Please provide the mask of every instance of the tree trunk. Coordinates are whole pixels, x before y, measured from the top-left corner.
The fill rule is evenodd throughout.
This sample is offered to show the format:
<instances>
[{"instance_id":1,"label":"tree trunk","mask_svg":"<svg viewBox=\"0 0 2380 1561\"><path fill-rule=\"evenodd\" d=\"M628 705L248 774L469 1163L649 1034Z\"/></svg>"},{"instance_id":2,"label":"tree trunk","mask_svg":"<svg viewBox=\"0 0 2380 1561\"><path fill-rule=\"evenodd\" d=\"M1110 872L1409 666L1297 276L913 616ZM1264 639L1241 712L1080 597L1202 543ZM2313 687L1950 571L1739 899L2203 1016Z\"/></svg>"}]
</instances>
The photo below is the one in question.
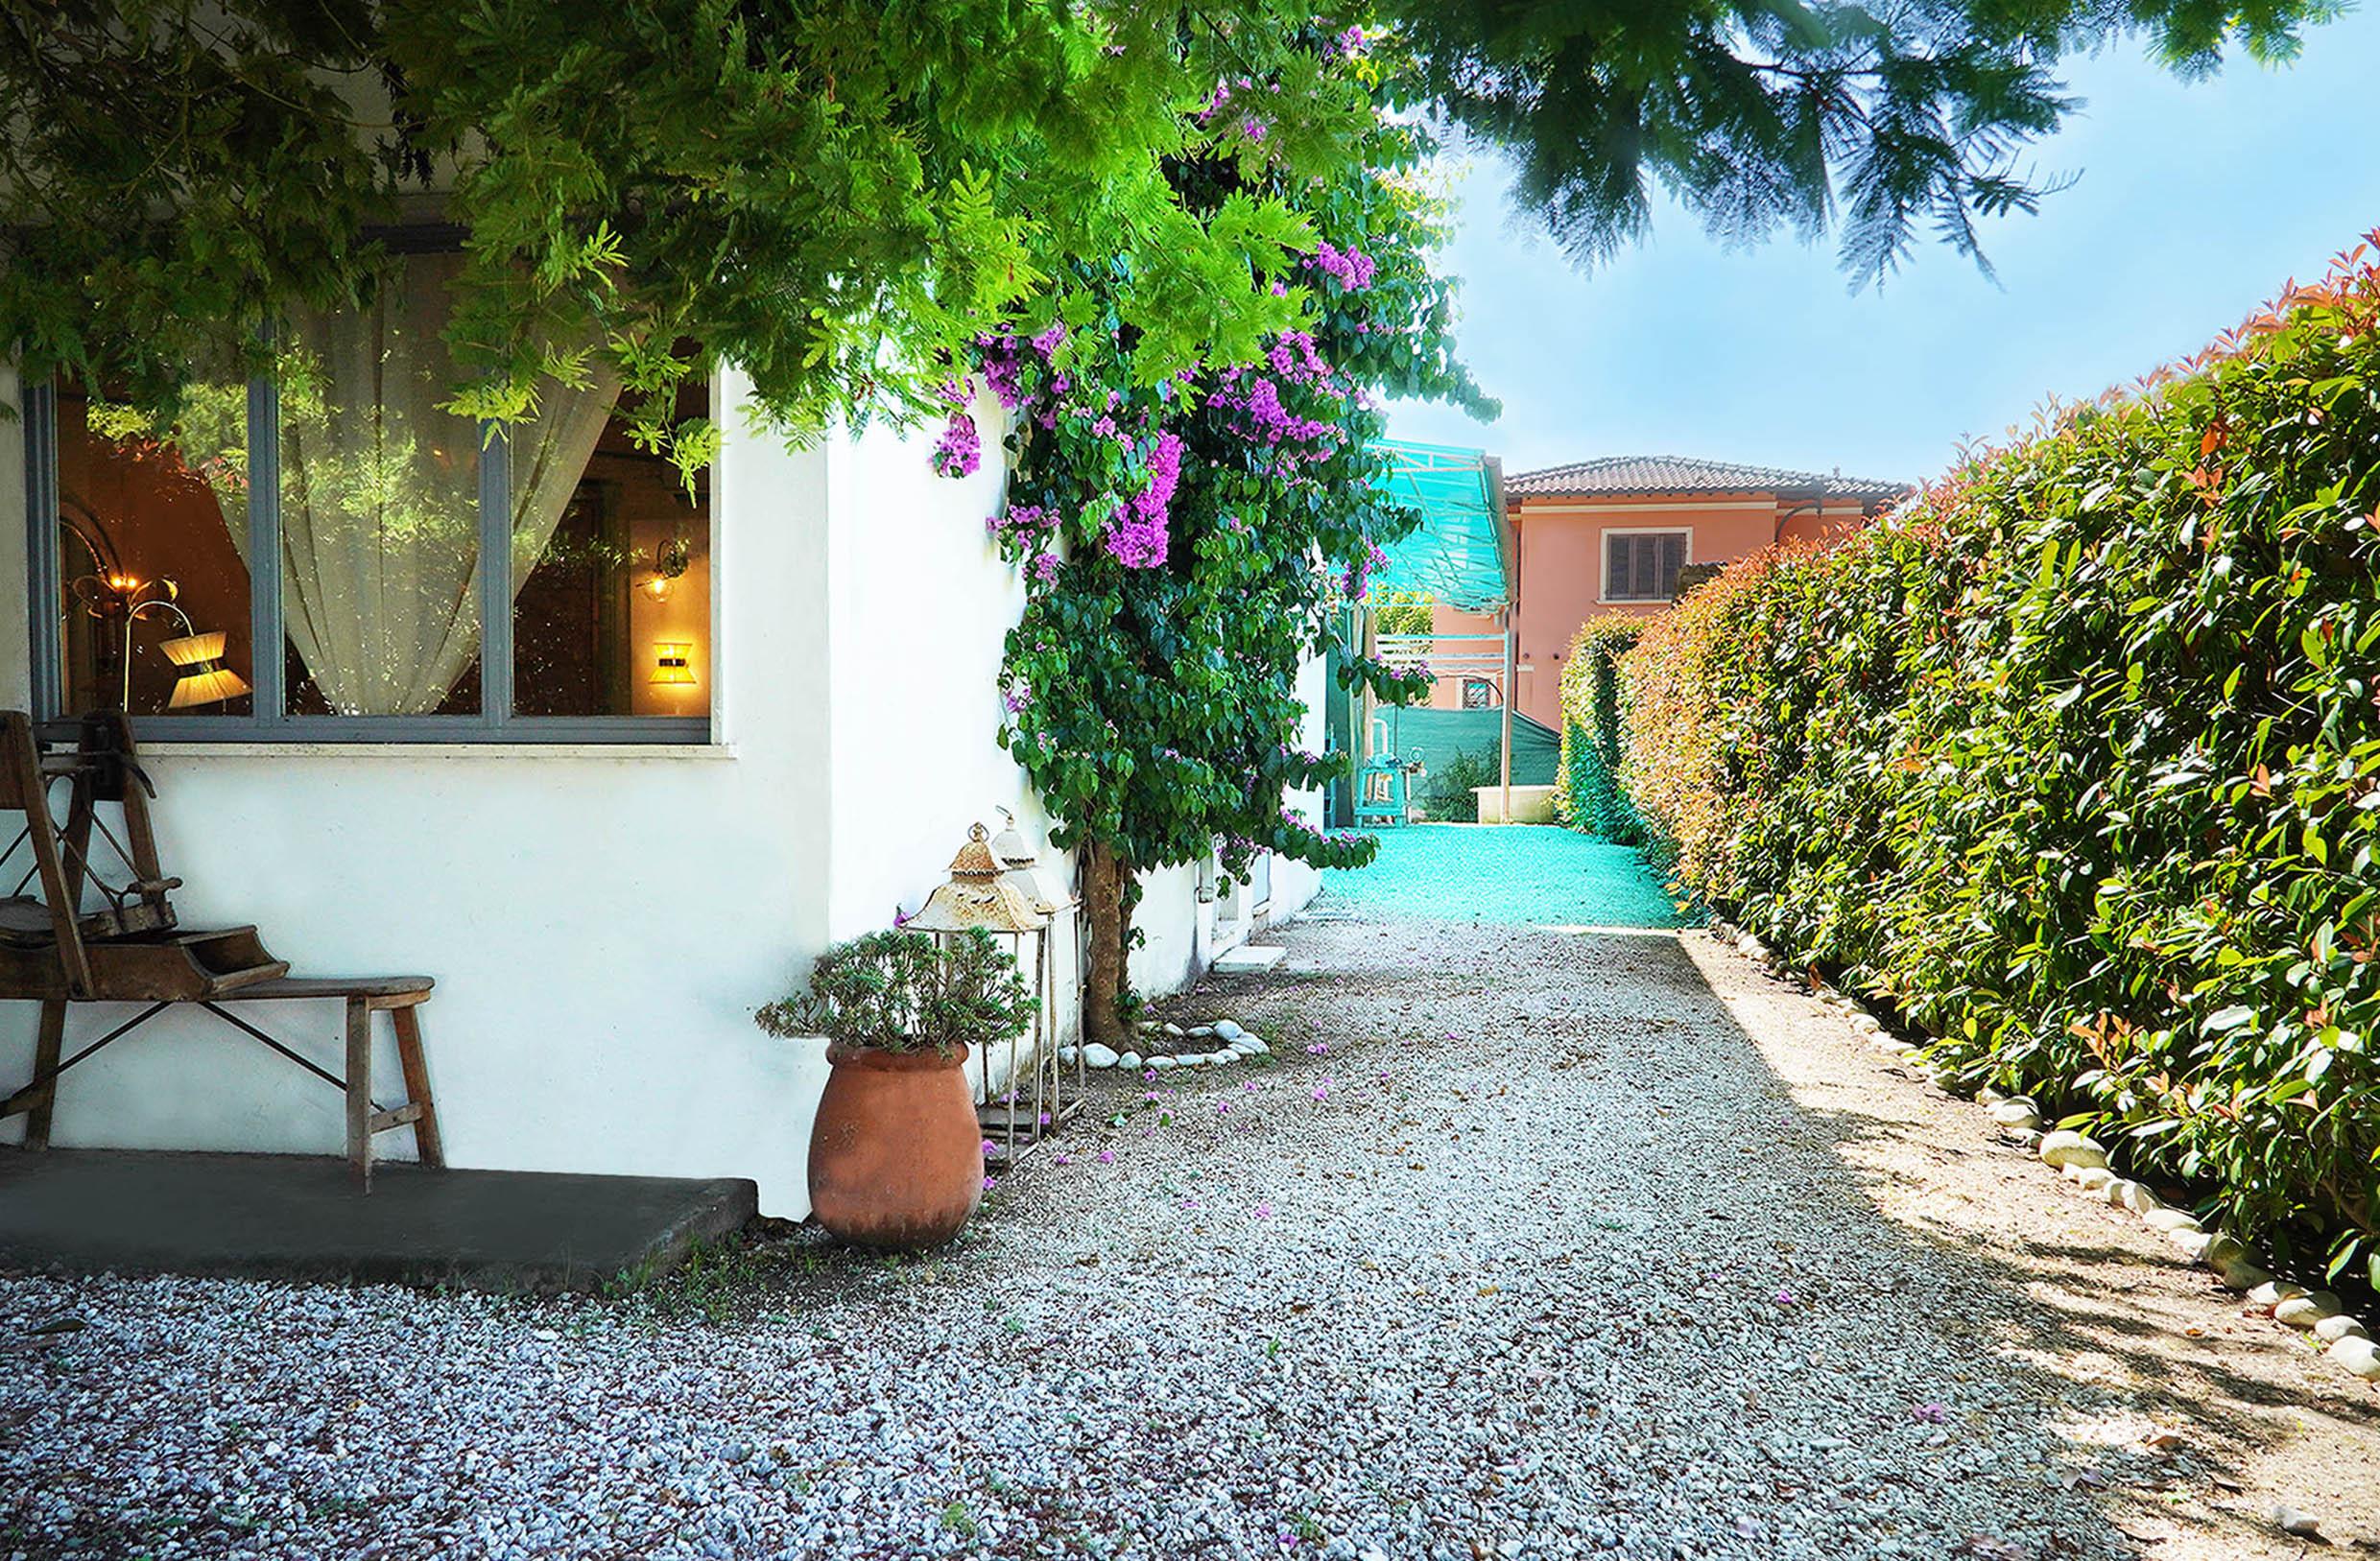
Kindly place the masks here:
<instances>
[{"instance_id":1,"label":"tree trunk","mask_svg":"<svg viewBox=\"0 0 2380 1561\"><path fill-rule=\"evenodd\" d=\"M1107 847L1093 840L1083 845L1084 911L1089 927L1088 967L1084 979L1083 1025L1084 1039L1121 1049L1127 1033L1120 1001L1128 987L1126 964L1130 932L1126 894L1128 869Z\"/></svg>"}]
</instances>

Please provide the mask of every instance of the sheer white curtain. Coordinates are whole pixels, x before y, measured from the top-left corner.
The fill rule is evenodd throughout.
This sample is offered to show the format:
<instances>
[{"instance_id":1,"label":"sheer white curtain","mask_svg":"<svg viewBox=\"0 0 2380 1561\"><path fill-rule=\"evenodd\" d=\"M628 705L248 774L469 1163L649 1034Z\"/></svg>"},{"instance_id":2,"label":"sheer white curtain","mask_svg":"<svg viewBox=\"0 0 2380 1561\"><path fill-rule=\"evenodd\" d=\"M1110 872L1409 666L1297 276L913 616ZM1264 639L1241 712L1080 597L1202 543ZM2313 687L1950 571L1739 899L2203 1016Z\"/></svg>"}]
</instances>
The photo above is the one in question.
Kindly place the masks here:
<instances>
[{"instance_id":1,"label":"sheer white curtain","mask_svg":"<svg viewBox=\"0 0 2380 1561\"><path fill-rule=\"evenodd\" d=\"M549 379L540 385L537 415L514 426L509 435L512 500L512 594L516 598L545 553L598 444L620 393L620 378L608 366L590 367L587 384L573 389Z\"/></svg>"},{"instance_id":2,"label":"sheer white curtain","mask_svg":"<svg viewBox=\"0 0 2380 1561\"><path fill-rule=\"evenodd\" d=\"M282 597L288 637L323 698L341 715L424 714L439 709L479 650L479 427L439 409L453 394L458 376L442 340L449 281L462 263L458 255L403 257L366 311L303 314L292 320L279 360ZM537 418L514 429L511 515L515 593L551 538L618 393L617 380L601 376L580 390L548 383Z\"/></svg>"}]
</instances>

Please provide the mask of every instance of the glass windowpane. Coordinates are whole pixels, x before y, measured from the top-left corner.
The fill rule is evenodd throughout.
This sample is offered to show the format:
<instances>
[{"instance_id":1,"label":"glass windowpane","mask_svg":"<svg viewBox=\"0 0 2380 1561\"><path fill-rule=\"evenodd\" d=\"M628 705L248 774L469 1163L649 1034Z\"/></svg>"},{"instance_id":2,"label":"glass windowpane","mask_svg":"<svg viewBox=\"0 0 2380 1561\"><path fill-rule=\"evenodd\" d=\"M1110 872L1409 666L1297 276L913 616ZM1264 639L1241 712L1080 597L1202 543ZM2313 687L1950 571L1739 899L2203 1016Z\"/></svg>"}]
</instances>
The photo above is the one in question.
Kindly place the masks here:
<instances>
[{"instance_id":1,"label":"glass windowpane","mask_svg":"<svg viewBox=\"0 0 2380 1561\"><path fill-rule=\"evenodd\" d=\"M293 713L376 716L474 714L479 708L479 427L443 410L459 379L440 335L447 319L446 283L462 263L457 255L421 255L395 260L371 304L355 312L303 314L291 321L277 355L282 589L290 706Z\"/></svg>"},{"instance_id":2,"label":"glass windowpane","mask_svg":"<svg viewBox=\"0 0 2380 1561\"><path fill-rule=\"evenodd\" d=\"M244 381L226 368L189 388L178 423L163 432L147 413L62 384L56 395L60 677L65 714L121 707L140 719L250 713L250 586L248 567L247 391Z\"/></svg>"},{"instance_id":3,"label":"glass windowpane","mask_svg":"<svg viewBox=\"0 0 2380 1561\"><path fill-rule=\"evenodd\" d=\"M512 447L512 535L514 556L513 702L516 715L543 717L701 717L709 710L709 473L702 473L691 495L668 459L637 449L616 409L616 383L583 391L551 385L540 398L540 418L514 431ZM680 388L677 418L707 415L707 384Z\"/></svg>"}]
</instances>

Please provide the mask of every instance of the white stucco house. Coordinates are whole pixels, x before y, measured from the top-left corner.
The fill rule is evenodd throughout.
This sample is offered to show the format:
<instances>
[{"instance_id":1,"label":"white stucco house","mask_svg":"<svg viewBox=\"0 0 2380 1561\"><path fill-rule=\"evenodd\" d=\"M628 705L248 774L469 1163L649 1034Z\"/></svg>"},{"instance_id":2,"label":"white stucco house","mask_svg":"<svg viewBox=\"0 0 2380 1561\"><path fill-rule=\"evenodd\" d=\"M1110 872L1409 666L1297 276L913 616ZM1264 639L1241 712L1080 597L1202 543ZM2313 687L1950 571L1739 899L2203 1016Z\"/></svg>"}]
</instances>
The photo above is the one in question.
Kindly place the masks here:
<instances>
[{"instance_id":1,"label":"white stucco house","mask_svg":"<svg viewBox=\"0 0 2380 1561\"><path fill-rule=\"evenodd\" d=\"M155 783L160 850L185 924L250 923L298 974L427 973L439 985L422 1015L446 1154L455 1166L756 1178L766 1213L800 1218L810 1117L826 1074L821 1042L773 1040L751 1022L828 942L887 925L939 884L970 824L1011 808L1031 840L1046 840L1046 819L996 740L1002 640L1024 598L983 526L1000 498L997 463L962 482L934 474L924 442L881 428L798 450L749 426L733 371L685 393L709 400L726 443L694 493L625 441L604 392L554 400L539 422L483 451L478 430L437 412L439 258L425 256L370 314L298 322L302 382L225 386L203 448L171 448L81 392L0 377L0 396L23 411L0 434L0 707L56 717L126 697ZM344 1130L336 1096L199 1009L175 1009L60 1080L54 1144L335 1154ZM1154 874L1136 918L1149 936L1131 974L1144 992L1175 990L1260 912L1248 894L1201 894L1209 874L1188 867ZM336 1069L338 1008L284 1004L255 1017L293 1047ZM241 692L173 709L190 669L159 645L219 634L215 661ZM32 1073L35 1005L0 1003L0 1094ZM1271 869L1270 913L1291 915L1315 892L1314 873L1283 860ZM75 1005L67 1049L123 1019L106 1005ZM124 615L174 580L174 608ZM1321 674L1307 674L1319 749Z\"/></svg>"}]
</instances>

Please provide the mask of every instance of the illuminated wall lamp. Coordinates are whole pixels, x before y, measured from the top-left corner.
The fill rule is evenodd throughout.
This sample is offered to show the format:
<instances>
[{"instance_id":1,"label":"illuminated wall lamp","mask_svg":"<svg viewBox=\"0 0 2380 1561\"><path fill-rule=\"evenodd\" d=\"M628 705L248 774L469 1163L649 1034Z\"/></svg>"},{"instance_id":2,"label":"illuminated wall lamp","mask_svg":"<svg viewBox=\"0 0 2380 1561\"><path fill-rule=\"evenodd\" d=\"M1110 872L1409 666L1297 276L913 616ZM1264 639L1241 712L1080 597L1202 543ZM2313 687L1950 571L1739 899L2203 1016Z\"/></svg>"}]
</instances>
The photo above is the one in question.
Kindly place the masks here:
<instances>
[{"instance_id":1,"label":"illuminated wall lamp","mask_svg":"<svg viewBox=\"0 0 2380 1561\"><path fill-rule=\"evenodd\" d=\"M689 544L683 537L672 537L655 549L655 573L644 585L644 589L654 602L667 601L676 580L686 573L690 566L691 556Z\"/></svg>"},{"instance_id":2,"label":"illuminated wall lamp","mask_svg":"<svg viewBox=\"0 0 2380 1561\"><path fill-rule=\"evenodd\" d=\"M698 682L690 663L693 647L691 642L663 640L655 642L655 666L651 681L654 686L691 687Z\"/></svg>"}]
</instances>

